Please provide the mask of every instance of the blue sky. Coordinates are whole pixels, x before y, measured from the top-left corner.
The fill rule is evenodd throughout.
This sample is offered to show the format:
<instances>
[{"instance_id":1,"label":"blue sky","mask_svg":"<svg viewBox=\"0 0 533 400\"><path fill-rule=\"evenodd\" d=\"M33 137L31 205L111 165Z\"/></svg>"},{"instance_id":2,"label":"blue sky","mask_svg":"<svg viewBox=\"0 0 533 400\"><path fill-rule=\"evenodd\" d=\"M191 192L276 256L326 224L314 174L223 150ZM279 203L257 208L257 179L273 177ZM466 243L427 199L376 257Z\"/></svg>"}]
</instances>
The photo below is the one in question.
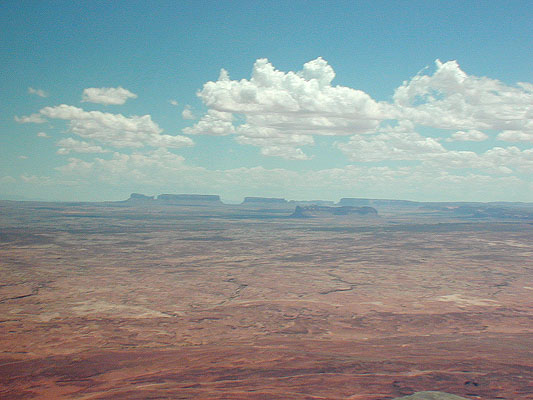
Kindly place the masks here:
<instances>
[{"instance_id":1,"label":"blue sky","mask_svg":"<svg viewBox=\"0 0 533 400\"><path fill-rule=\"evenodd\" d=\"M2 25L0 91L0 197L54 200L120 200L131 192L220 194L226 200L237 201L248 195L335 200L341 197L405 198L414 200L533 201L533 4L529 1L496 2L442 1L257 2L253 1L64 2L4 1L0 6Z\"/></svg>"}]
</instances>

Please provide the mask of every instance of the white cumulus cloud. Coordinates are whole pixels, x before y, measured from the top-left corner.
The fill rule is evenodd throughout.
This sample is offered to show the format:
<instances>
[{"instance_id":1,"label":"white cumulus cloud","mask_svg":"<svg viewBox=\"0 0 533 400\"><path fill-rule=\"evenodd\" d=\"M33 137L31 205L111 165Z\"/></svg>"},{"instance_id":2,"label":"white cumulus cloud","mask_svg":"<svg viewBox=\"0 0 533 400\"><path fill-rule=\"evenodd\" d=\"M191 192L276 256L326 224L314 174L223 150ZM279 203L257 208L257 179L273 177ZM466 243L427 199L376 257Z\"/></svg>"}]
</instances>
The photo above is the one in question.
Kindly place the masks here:
<instances>
[{"instance_id":1,"label":"white cumulus cloud","mask_svg":"<svg viewBox=\"0 0 533 400\"><path fill-rule=\"evenodd\" d=\"M231 134L236 132L235 127L233 124L233 116L231 113L218 111L211 109L193 126L184 128L183 133L192 135L201 134L205 134L219 136Z\"/></svg>"},{"instance_id":2,"label":"white cumulus cloud","mask_svg":"<svg viewBox=\"0 0 533 400\"><path fill-rule=\"evenodd\" d=\"M410 80L403 83L394 93L394 103L401 118L409 120L416 124L437 128L463 131L474 130L523 130L526 126L531 127L531 120L533 116L533 91L529 85L521 84L514 86L509 86L497 80L484 77L477 77L463 72L456 61L450 61L443 63L436 60L436 71L431 75L417 75Z\"/></svg>"},{"instance_id":3,"label":"white cumulus cloud","mask_svg":"<svg viewBox=\"0 0 533 400\"><path fill-rule=\"evenodd\" d=\"M14 118L16 122L21 123L45 123L46 121L42 116L41 114L35 113L28 116L24 116L20 117L16 116Z\"/></svg>"},{"instance_id":4,"label":"white cumulus cloud","mask_svg":"<svg viewBox=\"0 0 533 400\"><path fill-rule=\"evenodd\" d=\"M529 131L515 131L509 130L501 132L497 137L498 141L499 140L510 142L533 142L533 128Z\"/></svg>"},{"instance_id":5,"label":"white cumulus cloud","mask_svg":"<svg viewBox=\"0 0 533 400\"><path fill-rule=\"evenodd\" d=\"M429 155L445 153L446 149L436 140L429 137L425 137L414 131L414 125L408 121L402 121L396 126L382 128L381 133L372 135L355 135L350 138L349 142L345 143L337 143L336 145L351 161L368 162L373 162L391 160L421 160L426 159Z\"/></svg>"},{"instance_id":6,"label":"white cumulus cloud","mask_svg":"<svg viewBox=\"0 0 533 400\"><path fill-rule=\"evenodd\" d=\"M428 154L442 153L446 151L439 142L432 138L422 136L415 132L390 132L369 136L359 135L355 135L351 137L348 143L338 143L337 146L351 161L370 162L392 160L420 160L426 158Z\"/></svg>"},{"instance_id":7,"label":"white cumulus cloud","mask_svg":"<svg viewBox=\"0 0 533 400\"><path fill-rule=\"evenodd\" d=\"M472 151L447 151L443 153L431 155L424 160L423 165L430 169L443 171L472 169L487 174L504 174L506 175L514 173L533 174L533 149L522 150L516 147L513 146L505 148L499 147L494 147L481 154L476 153Z\"/></svg>"},{"instance_id":8,"label":"white cumulus cloud","mask_svg":"<svg viewBox=\"0 0 533 400\"><path fill-rule=\"evenodd\" d=\"M109 152L109 150L104 149L100 146L99 146L82 141L79 141L72 138L65 138L57 142L58 149L57 154L65 155L71 152L82 153L102 153Z\"/></svg>"},{"instance_id":9,"label":"white cumulus cloud","mask_svg":"<svg viewBox=\"0 0 533 400\"><path fill-rule=\"evenodd\" d=\"M288 146L283 146L275 145L269 144L271 145L261 147L260 151L262 155L267 156L274 156L279 157L290 160L308 160L312 158L303 152L300 148L296 148Z\"/></svg>"},{"instance_id":10,"label":"white cumulus cloud","mask_svg":"<svg viewBox=\"0 0 533 400\"><path fill-rule=\"evenodd\" d=\"M121 105L125 103L128 99L133 98L137 98L138 96L128 90L121 87L113 88L104 87L102 88L87 88L83 90L82 101L107 105Z\"/></svg>"},{"instance_id":11,"label":"white cumulus cloud","mask_svg":"<svg viewBox=\"0 0 533 400\"><path fill-rule=\"evenodd\" d=\"M261 147L261 154L300 159L306 158L299 143L280 145L280 137L293 138L306 135L352 136L348 143L339 143L338 147L351 159L360 161L381 160L423 160L426 155L447 152L437 140L417 133L417 126L448 130L448 141L474 142L488 140L487 130L500 131L498 139L506 141L533 141L533 84L519 83L513 87L494 79L470 75L463 71L456 61L435 62L436 68L431 74L425 70L404 83L394 91L393 102L377 102L361 90L331 84L335 76L333 68L320 57L305 64L300 71L281 72L265 59L255 61L250 79L232 80L223 68L217 81L205 83L198 95L209 110L196 124L183 130L186 134L236 135L238 143ZM387 131L386 120L395 120L413 125L409 131Z\"/></svg>"},{"instance_id":12,"label":"white cumulus cloud","mask_svg":"<svg viewBox=\"0 0 533 400\"><path fill-rule=\"evenodd\" d=\"M36 95L43 98L48 97L48 93L41 89L37 89L30 87L28 87L28 93L31 94Z\"/></svg>"},{"instance_id":13,"label":"white cumulus cloud","mask_svg":"<svg viewBox=\"0 0 533 400\"><path fill-rule=\"evenodd\" d=\"M488 135L483 132L473 129L466 131L458 131L454 132L448 140L449 141L466 141L479 142L488 139Z\"/></svg>"},{"instance_id":14,"label":"white cumulus cloud","mask_svg":"<svg viewBox=\"0 0 533 400\"><path fill-rule=\"evenodd\" d=\"M182 112L182 118L188 120L196 119L189 105L186 105Z\"/></svg>"},{"instance_id":15,"label":"white cumulus cloud","mask_svg":"<svg viewBox=\"0 0 533 400\"><path fill-rule=\"evenodd\" d=\"M121 148L125 147L140 148L145 146L160 147L169 147L176 148L193 145L192 139L184 136L174 136L161 134L163 130L151 119L150 115L127 117L121 114L106 113L98 111L86 111L80 108L63 104L55 107L46 107L40 110L40 115L48 118L65 120L69 121L69 131L83 138L97 141L103 144Z\"/></svg>"},{"instance_id":16,"label":"white cumulus cloud","mask_svg":"<svg viewBox=\"0 0 533 400\"><path fill-rule=\"evenodd\" d=\"M315 144L312 136L295 134L291 135L283 135L276 132L269 132L269 128L264 128L259 130L254 129L252 134L245 135L247 125L241 125L239 128L240 135L236 137L236 141L240 144L256 146L261 148L261 154L267 156L274 156L292 160L307 160L311 158L298 147Z\"/></svg>"},{"instance_id":17,"label":"white cumulus cloud","mask_svg":"<svg viewBox=\"0 0 533 400\"><path fill-rule=\"evenodd\" d=\"M301 148L295 147L288 151L273 150L279 146L275 143L281 136L304 135L348 135L375 131L379 126L380 122L393 116L393 109L389 104L376 102L367 94L362 91L342 86L333 86L331 83L335 76L334 69L320 57L305 64L302 70L297 72L283 72L278 70L266 59L258 59L254 64L251 79L231 80L227 72L222 69L218 81L205 83L198 95L209 110L194 126L184 129L184 133L193 134L239 134L239 142L244 143L243 137L264 137L262 153L266 155L286 156L289 152L293 154L292 158L305 159ZM272 138L271 146L267 145L268 137Z\"/></svg>"},{"instance_id":18,"label":"white cumulus cloud","mask_svg":"<svg viewBox=\"0 0 533 400\"><path fill-rule=\"evenodd\" d=\"M533 149L522 150L516 147L494 147L481 154L471 151L459 151L446 149L440 142L433 138L423 136L413 131L414 125L407 121L402 121L395 127L382 128L381 133L370 135L353 135L347 143L336 143L337 147L352 161L361 162L378 162L395 160L414 161L419 161L422 166L435 171L468 170L476 170L482 173L494 174L533 173Z\"/></svg>"}]
</instances>

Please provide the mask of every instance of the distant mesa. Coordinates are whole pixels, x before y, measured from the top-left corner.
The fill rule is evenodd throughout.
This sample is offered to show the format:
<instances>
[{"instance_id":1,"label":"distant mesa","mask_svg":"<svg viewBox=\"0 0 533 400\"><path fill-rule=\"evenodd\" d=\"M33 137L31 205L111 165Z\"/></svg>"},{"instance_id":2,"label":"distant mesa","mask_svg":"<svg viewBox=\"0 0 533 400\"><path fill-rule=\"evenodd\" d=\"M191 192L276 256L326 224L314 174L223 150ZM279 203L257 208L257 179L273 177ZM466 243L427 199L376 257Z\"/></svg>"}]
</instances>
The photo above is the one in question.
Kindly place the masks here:
<instances>
[{"instance_id":1,"label":"distant mesa","mask_svg":"<svg viewBox=\"0 0 533 400\"><path fill-rule=\"evenodd\" d=\"M396 398L392 400L469 400L465 398L455 395L442 392L432 391L425 391L423 392L418 392L412 395Z\"/></svg>"},{"instance_id":2,"label":"distant mesa","mask_svg":"<svg viewBox=\"0 0 533 400\"><path fill-rule=\"evenodd\" d=\"M309 218L312 216L310 215L304 211L304 208L300 206L296 206L295 211L288 217L293 218Z\"/></svg>"},{"instance_id":3,"label":"distant mesa","mask_svg":"<svg viewBox=\"0 0 533 400\"><path fill-rule=\"evenodd\" d=\"M338 204L340 206L354 206L359 207L363 206L394 207L419 207L421 203L413 201L403 200L376 199L359 198L341 198Z\"/></svg>"},{"instance_id":4,"label":"distant mesa","mask_svg":"<svg viewBox=\"0 0 533 400\"><path fill-rule=\"evenodd\" d=\"M349 206L341 206L339 207L313 207L320 210L323 209L329 209L335 215L346 215L355 214L371 216L376 216L379 214L375 208L368 206L357 207Z\"/></svg>"},{"instance_id":5,"label":"distant mesa","mask_svg":"<svg viewBox=\"0 0 533 400\"><path fill-rule=\"evenodd\" d=\"M339 202L338 201L338 205L343 206L370 206L371 202L371 200L370 199L360 198L341 198Z\"/></svg>"},{"instance_id":6,"label":"distant mesa","mask_svg":"<svg viewBox=\"0 0 533 400\"><path fill-rule=\"evenodd\" d=\"M243 208L257 212L267 211L287 215L291 209L294 211L289 218L301 218L322 217L339 215L350 216L378 216L378 210L385 215L391 212L413 212L444 217L451 216L462 219L479 220L490 220L494 219L533 222L533 203L492 202L488 203L474 202L420 202L405 200L358 198L341 198L338 203L332 201L316 200L288 200L284 198L247 196L242 203ZM219 195L189 194L161 194L157 196L150 196L139 193L131 193L130 197L124 201L116 202L119 204L144 207L173 205L178 206L220 207L225 206ZM226 210L230 210L233 206L227 205Z\"/></svg>"},{"instance_id":7,"label":"distant mesa","mask_svg":"<svg viewBox=\"0 0 533 400\"><path fill-rule=\"evenodd\" d=\"M533 220L533 209L526 204L516 203L424 203L424 209L435 210L449 214L455 215L461 218L483 219L481 218L490 219L494 218L497 219L522 220Z\"/></svg>"},{"instance_id":8,"label":"distant mesa","mask_svg":"<svg viewBox=\"0 0 533 400\"><path fill-rule=\"evenodd\" d=\"M285 199L283 198L279 198L257 197L245 197L243 202L241 203L244 204L270 204L279 205L286 204L289 202Z\"/></svg>"},{"instance_id":9,"label":"distant mesa","mask_svg":"<svg viewBox=\"0 0 533 400\"><path fill-rule=\"evenodd\" d=\"M128 201L149 201L154 200L155 196L147 196L143 194L137 193L132 193L129 198Z\"/></svg>"},{"instance_id":10,"label":"distant mesa","mask_svg":"<svg viewBox=\"0 0 533 400\"><path fill-rule=\"evenodd\" d=\"M315 200L308 200L310 201L304 200L306 201L298 200L291 200L290 199L289 204L293 205L294 204L302 206L317 205L327 206L331 206L335 205L335 201Z\"/></svg>"},{"instance_id":11,"label":"distant mesa","mask_svg":"<svg viewBox=\"0 0 533 400\"><path fill-rule=\"evenodd\" d=\"M489 205L470 206L466 205L464 206L460 206L456 208L449 208L450 211L463 216L470 216L473 218L493 218L504 219L525 220L529 220L533 219L533 213L531 210L523 209L516 207L512 208L502 207L493 207Z\"/></svg>"},{"instance_id":12,"label":"distant mesa","mask_svg":"<svg viewBox=\"0 0 533 400\"><path fill-rule=\"evenodd\" d=\"M378 216L378 212L375 208L367 206L358 207L350 206L320 206L316 205L306 206L301 206L297 205L295 209L294 213L290 215L290 218L309 218L317 216L337 215L341 215L345 216L349 215L364 216Z\"/></svg>"},{"instance_id":13,"label":"distant mesa","mask_svg":"<svg viewBox=\"0 0 533 400\"><path fill-rule=\"evenodd\" d=\"M221 200L219 195L209 195L187 194L160 194L157 198L157 202L162 202L170 204L178 204L182 205L189 204L187 205L202 204L209 204L213 205L218 204L222 204Z\"/></svg>"}]
</instances>

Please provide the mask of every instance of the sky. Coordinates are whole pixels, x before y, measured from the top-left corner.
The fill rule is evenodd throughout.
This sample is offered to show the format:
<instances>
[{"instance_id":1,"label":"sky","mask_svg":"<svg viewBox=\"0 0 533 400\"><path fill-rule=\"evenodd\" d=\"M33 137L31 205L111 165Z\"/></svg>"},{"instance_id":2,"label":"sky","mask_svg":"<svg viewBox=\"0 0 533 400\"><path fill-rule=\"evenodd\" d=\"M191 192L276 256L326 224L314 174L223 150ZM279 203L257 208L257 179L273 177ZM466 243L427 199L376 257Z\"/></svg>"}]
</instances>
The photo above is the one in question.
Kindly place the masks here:
<instances>
[{"instance_id":1,"label":"sky","mask_svg":"<svg viewBox=\"0 0 533 400\"><path fill-rule=\"evenodd\" d=\"M245 1L91 1L87 2L6 0L0 3L0 199L34 199L52 201L98 201L126 199L132 191L152 195L163 193L219 194L227 202L240 202L244 196L282 197L297 200L338 200L343 197L405 199L423 201L533 201L533 3L529 1Z\"/></svg>"}]
</instances>

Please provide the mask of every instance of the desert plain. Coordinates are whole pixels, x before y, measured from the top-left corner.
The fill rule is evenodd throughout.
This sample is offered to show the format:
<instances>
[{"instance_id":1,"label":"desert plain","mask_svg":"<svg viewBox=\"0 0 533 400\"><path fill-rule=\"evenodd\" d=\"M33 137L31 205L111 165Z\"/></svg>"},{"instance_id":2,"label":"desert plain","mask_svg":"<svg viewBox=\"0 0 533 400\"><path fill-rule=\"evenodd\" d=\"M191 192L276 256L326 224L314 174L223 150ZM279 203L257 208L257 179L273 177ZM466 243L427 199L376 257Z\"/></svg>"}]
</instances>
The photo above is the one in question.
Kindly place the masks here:
<instances>
[{"instance_id":1,"label":"desert plain","mask_svg":"<svg viewBox=\"0 0 533 400\"><path fill-rule=\"evenodd\" d=\"M283 206L189 206L136 203L48 203L0 201L0 399L15 399L391 399L423 391L441 391L472 399L533 399L533 219L485 216L473 217L426 208L378 209L379 216L320 215L307 218L289 218L293 210Z\"/></svg>"}]
</instances>

